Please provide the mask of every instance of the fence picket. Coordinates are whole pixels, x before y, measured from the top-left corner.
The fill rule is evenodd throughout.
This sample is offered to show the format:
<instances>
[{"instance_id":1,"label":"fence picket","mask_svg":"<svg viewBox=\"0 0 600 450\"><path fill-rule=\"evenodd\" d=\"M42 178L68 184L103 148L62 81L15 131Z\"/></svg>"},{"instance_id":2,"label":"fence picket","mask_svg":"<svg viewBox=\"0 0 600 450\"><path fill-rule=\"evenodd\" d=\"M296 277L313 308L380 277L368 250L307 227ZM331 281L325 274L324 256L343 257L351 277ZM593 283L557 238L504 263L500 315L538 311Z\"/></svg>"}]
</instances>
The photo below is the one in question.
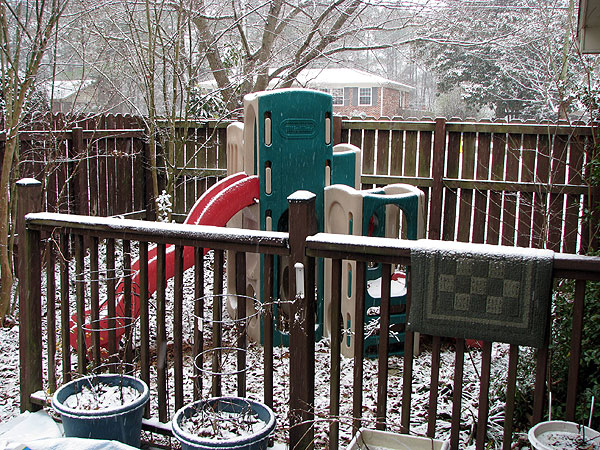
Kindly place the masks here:
<instances>
[{"instance_id":1,"label":"fence picket","mask_svg":"<svg viewBox=\"0 0 600 450\"><path fill-rule=\"evenodd\" d=\"M469 242L470 238L473 195L473 189L469 189L461 188L460 195L458 228L457 239L462 242ZM474 178L476 135L473 133L464 133L462 144L462 165L461 178L471 180Z\"/></svg>"},{"instance_id":2,"label":"fence picket","mask_svg":"<svg viewBox=\"0 0 600 450\"><path fill-rule=\"evenodd\" d=\"M505 191L503 195L504 199L503 210L502 239L501 241L502 245L513 246L515 241L517 198L517 193L513 191ZM508 140L506 162L506 171L504 179L507 181L519 181L519 171L521 152L521 134L508 134Z\"/></svg>"},{"instance_id":3,"label":"fence picket","mask_svg":"<svg viewBox=\"0 0 600 450\"><path fill-rule=\"evenodd\" d=\"M388 175L389 167L389 160L390 130L378 130L377 139L377 161L376 172L377 174Z\"/></svg>"},{"instance_id":4,"label":"fence picket","mask_svg":"<svg viewBox=\"0 0 600 450\"><path fill-rule=\"evenodd\" d=\"M488 191L476 190L475 193L473 219L473 228L472 241L475 243L484 243L485 239L485 235L488 203ZM476 169L476 174L475 176L477 180L489 180L489 175L490 155L491 149L492 137L490 133L480 133L478 135L478 141Z\"/></svg>"},{"instance_id":5,"label":"fence picket","mask_svg":"<svg viewBox=\"0 0 600 450\"><path fill-rule=\"evenodd\" d=\"M563 232L563 213L565 198L563 194L557 193L555 194L550 194L550 206L548 226L548 248L556 251L560 251ZM554 137L552 149L552 159L550 179L551 185L561 184L565 184L568 144L568 139L560 134Z\"/></svg>"},{"instance_id":6,"label":"fence picket","mask_svg":"<svg viewBox=\"0 0 600 450\"><path fill-rule=\"evenodd\" d=\"M455 223L457 208L457 194L456 189L446 189L444 203L444 222L442 240L454 240L455 234ZM461 142L461 133L453 132L449 134L448 142L446 168L446 177L454 179L457 179L459 174L459 162Z\"/></svg>"}]
</instances>

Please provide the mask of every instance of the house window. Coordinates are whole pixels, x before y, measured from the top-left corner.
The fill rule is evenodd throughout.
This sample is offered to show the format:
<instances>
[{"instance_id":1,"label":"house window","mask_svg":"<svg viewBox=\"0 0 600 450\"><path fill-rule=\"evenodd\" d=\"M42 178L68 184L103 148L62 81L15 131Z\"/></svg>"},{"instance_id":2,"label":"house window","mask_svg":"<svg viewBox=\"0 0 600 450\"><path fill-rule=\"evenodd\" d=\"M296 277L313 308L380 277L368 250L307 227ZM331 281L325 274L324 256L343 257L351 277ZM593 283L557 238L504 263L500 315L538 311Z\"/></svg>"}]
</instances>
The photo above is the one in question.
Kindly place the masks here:
<instances>
[{"instance_id":1,"label":"house window","mask_svg":"<svg viewBox=\"0 0 600 450\"><path fill-rule=\"evenodd\" d=\"M333 105L342 106L344 105L344 89L342 88L334 88L331 93L332 95L332 101Z\"/></svg>"},{"instance_id":2,"label":"house window","mask_svg":"<svg viewBox=\"0 0 600 450\"><path fill-rule=\"evenodd\" d=\"M371 106L372 104L372 88L359 88L359 105L362 106Z\"/></svg>"},{"instance_id":3,"label":"house window","mask_svg":"<svg viewBox=\"0 0 600 450\"><path fill-rule=\"evenodd\" d=\"M332 95L332 104L338 106L343 106L344 104L344 89L342 88L332 88L334 89L326 88L322 88L321 91Z\"/></svg>"}]
</instances>

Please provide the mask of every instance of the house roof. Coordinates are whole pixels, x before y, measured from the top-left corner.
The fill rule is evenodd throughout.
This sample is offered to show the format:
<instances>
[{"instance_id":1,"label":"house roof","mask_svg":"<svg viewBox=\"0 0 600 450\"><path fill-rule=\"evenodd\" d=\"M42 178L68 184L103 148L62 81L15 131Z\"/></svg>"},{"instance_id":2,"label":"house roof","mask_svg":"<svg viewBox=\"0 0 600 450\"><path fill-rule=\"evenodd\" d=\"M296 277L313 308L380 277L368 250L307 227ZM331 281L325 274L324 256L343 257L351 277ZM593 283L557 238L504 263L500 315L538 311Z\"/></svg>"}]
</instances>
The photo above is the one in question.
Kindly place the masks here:
<instances>
[{"instance_id":1,"label":"house roof","mask_svg":"<svg viewBox=\"0 0 600 450\"><path fill-rule=\"evenodd\" d=\"M52 96L52 90L54 90L53 97L56 100L62 100L66 99L72 95L85 88L93 84L96 80L87 79L82 80L57 80L53 82L46 83L44 87L45 87L48 97Z\"/></svg>"},{"instance_id":2,"label":"house roof","mask_svg":"<svg viewBox=\"0 0 600 450\"><path fill-rule=\"evenodd\" d=\"M322 88L363 87L388 87L394 89L405 91L411 91L415 89L414 87L357 69L345 68L325 68L321 69L306 69L301 72L297 78L297 83L303 87Z\"/></svg>"},{"instance_id":3,"label":"house roof","mask_svg":"<svg viewBox=\"0 0 600 450\"><path fill-rule=\"evenodd\" d=\"M415 91L414 87L357 69L343 68L325 68L321 69L305 69L298 75L294 85L306 88L320 89L325 88L360 87L386 87L403 91ZM216 89L216 83L214 79L198 83L198 86L207 89ZM273 79L269 84L269 89L276 88L279 79Z\"/></svg>"}]
</instances>

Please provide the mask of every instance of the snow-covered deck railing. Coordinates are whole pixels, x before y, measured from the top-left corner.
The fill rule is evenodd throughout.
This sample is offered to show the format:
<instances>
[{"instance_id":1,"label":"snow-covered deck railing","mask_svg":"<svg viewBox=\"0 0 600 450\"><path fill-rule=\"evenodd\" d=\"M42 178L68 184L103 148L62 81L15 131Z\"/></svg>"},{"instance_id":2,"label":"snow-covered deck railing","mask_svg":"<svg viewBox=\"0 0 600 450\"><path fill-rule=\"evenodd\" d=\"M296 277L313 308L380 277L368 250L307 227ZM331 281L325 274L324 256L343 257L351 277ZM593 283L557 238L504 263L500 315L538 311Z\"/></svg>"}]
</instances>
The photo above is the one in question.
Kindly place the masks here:
<instances>
[{"instance_id":1,"label":"snow-covered deck railing","mask_svg":"<svg viewBox=\"0 0 600 450\"><path fill-rule=\"evenodd\" d=\"M224 250L249 251L260 253L279 254L288 254L287 233L237 229L212 226L154 222L127 219L45 213L31 213L26 216L26 222L29 229L47 232L56 229L69 233L92 235L102 239L125 239L150 242L200 247L204 246L212 248L217 245Z\"/></svg>"},{"instance_id":2,"label":"snow-covered deck railing","mask_svg":"<svg viewBox=\"0 0 600 450\"><path fill-rule=\"evenodd\" d=\"M195 300L225 293L225 250L235 262L235 274L229 273L229 283L238 294L247 294L247 255L259 254L264 274L264 292L273 292L273 282L287 283L287 292L296 293L295 263L303 263L305 292L281 304L269 295L264 298L263 350L236 353L237 395L246 395L246 372L260 376L265 403L279 407L281 423L290 422L280 435L289 438L290 448L314 448L328 440L330 448L338 448L342 400L340 393L342 323L339 319L343 261L357 261L352 277L356 294L355 317L364 318L368 264L381 263L383 276L381 280L381 305L379 309L379 358L377 379L376 422L381 429L392 425L390 415L395 414L403 432L414 430L416 402L413 394L415 367L415 334L406 330L401 385L390 383L388 344L391 314L396 306L390 304L393 266L406 266L408 292L406 312L411 312L411 251L417 244L411 241L317 233L314 196L298 195L289 197L289 233L250 231L126 220L26 212L40 210L34 194L19 196L19 217L27 217L20 230L25 239L20 246L20 317L21 407L33 409L32 394L40 391L53 392L59 379L65 380L105 363L106 355L100 352L100 331L94 327L83 333L85 318L102 319L100 297L107 305L106 313L114 325L118 316L132 317L139 306L139 340L135 342L139 376L150 384L153 392L148 416L164 425L186 399L198 397L204 390L218 396L222 386L220 377L213 377L212 385L203 387L197 371L183 371L202 351L216 348L222 335L220 326L200 327L196 321L187 333L192 350L186 352L183 328L185 315L199 318L213 313L217 324L222 312L217 304L202 304ZM569 384L565 419L574 418L587 280L600 280L600 258L555 253L553 278L575 279ZM315 272L317 258L332 258L330 377L314 376L323 369L314 338L316 317ZM466 446L460 431L465 418L462 403L466 357L465 339L458 339L455 344L454 379L451 389L450 437L453 450ZM441 421L438 407L445 393L439 391L440 370L445 367L440 356L443 336L433 336L428 406L420 418L428 436L440 435ZM365 320L354 320L355 350L352 393L352 426L356 429L366 421L363 386L367 383L363 357ZM492 342L482 342L476 448L485 449L489 427ZM508 351L506 397L503 425L504 448L511 448L519 347L511 344ZM290 391L286 406L282 386L274 386L274 363L274 359L273 328L286 326L289 339L288 369L283 376ZM545 345L537 351L533 422L543 419L549 350ZM108 332L108 362L117 354L126 363L133 362L133 349L125 339L120 349L115 331ZM315 397L317 387L330 394L330 407L324 415L330 431L319 433L322 397ZM283 323L274 323L273 305L286 311ZM235 333L235 347L246 349L245 333ZM245 301L237 301L237 317L246 316ZM469 244L455 244L458 251L469 252ZM76 363L71 363L72 343L76 344ZM260 356L246 366L247 354ZM36 186L23 186L23 190L35 193ZM287 260L289 274L285 276L282 262ZM395 395L403 400L388 405ZM184 269L194 267L191 279ZM166 283L170 269L174 282ZM214 251L204 256L204 247ZM47 377L42 367L47 361ZM190 264L190 246L194 249Z\"/></svg>"},{"instance_id":3,"label":"snow-covered deck railing","mask_svg":"<svg viewBox=\"0 0 600 450\"><path fill-rule=\"evenodd\" d=\"M386 428L387 398L393 398L394 387L388 387L388 373L389 359L387 345L390 329L390 296L392 267L399 265L406 267L408 290L406 310L407 316L410 309L411 287L411 251L420 248L424 243L435 246L435 241L415 241L319 233L306 239L306 254L314 258L332 258L332 294L331 303L332 317L339 316L342 291L342 261L356 261L356 272L351 275L356 278L356 300L354 317L365 317L365 293L367 264L382 263L382 273L390 276L382 276L381 289L379 364L377 403L377 421L380 428ZM575 415L578 374L580 363L586 282L590 280L600 280L600 257L594 257L554 253L553 278L575 279L575 286L566 415L565 420L574 420ZM486 448L489 409L490 369L492 342L482 342L482 361L477 426L476 449ZM460 442L461 414L465 349L465 339L457 339L455 364L450 438L452 449L464 448L466 442ZM352 332L354 339L354 366L353 405L354 429L360 429L363 413L363 377L364 321L357 321ZM411 427L411 410L413 406L411 402L415 334L407 330L405 335L401 417L401 430L409 434ZM510 449L513 441L513 423L519 345L510 345L509 355L503 442L503 448ZM445 336L433 336L433 342L430 393L427 417L427 436L436 437L436 420L438 416L438 407L441 339ZM343 334L339 322L333 321L331 333L332 351L331 388L331 416L339 416L340 380L340 344ZM548 365L548 344L537 350L537 362L533 412L533 423L541 422L546 396L546 377ZM458 253L468 254L476 244L437 241L440 247L455 247ZM339 423L331 422L330 439L337 439ZM493 252L503 247L490 246ZM506 247L510 252L514 252L515 247ZM526 253L528 249L515 250Z\"/></svg>"},{"instance_id":4,"label":"snow-covered deck railing","mask_svg":"<svg viewBox=\"0 0 600 450\"><path fill-rule=\"evenodd\" d=\"M192 317L194 324L187 326L186 339L192 343L192 360L210 363L211 357L201 355L213 346L213 364L218 364L222 329L221 318L224 313L221 298L225 292L225 251L235 263L235 273L230 273L229 290L246 294L246 254L260 254L268 281L273 279L274 257L289 256L291 251L288 233L241 230L218 227L160 223L125 219L28 212L39 210L40 184L20 183L20 235L24 237L20 247L20 314L21 404L23 409L32 409L39 403L39 391L54 392L58 381L66 382L75 374L81 374L107 363L124 363L127 368L134 360L134 349L130 339L125 339L134 322L140 336L135 343L136 373L152 387L154 394L147 414L165 425L175 410L183 406L185 398L198 398L204 388L194 362L184 365L184 322ZM246 391L246 358L247 336L242 322L236 322L235 337L238 395L244 396ZM273 403L273 334L264 332L264 386L266 403ZM273 330L272 301L267 298L262 321L266 330ZM239 319L247 315L245 298L234 296L233 312ZM209 389L213 397L221 394L221 376L215 376ZM212 311L213 327L199 325L206 316L205 307ZM71 362L72 347L76 349L76 365ZM43 376L42 363L47 360L47 378ZM294 216L295 206L290 204L290 215ZM193 268L194 276L188 276L187 268ZM215 302L203 300L208 293ZM42 310L48 320L42 325ZM167 344L173 351L166 357ZM220 368L213 365L212 372L219 372ZM168 428L152 426L153 431Z\"/></svg>"}]
</instances>

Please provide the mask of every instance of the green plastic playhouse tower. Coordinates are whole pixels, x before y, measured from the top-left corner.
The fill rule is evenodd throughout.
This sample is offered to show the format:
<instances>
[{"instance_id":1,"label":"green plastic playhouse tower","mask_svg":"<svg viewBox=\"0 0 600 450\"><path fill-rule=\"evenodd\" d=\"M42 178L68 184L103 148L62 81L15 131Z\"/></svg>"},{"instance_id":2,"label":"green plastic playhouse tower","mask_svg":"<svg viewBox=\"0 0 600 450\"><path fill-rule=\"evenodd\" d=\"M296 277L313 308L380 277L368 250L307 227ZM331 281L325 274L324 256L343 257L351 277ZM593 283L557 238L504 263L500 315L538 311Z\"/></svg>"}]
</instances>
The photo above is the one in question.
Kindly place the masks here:
<instances>
[{"instance_id":1,"label":"green plastic playhouse tower","mask_svg":"<svg viewBox=\"0 0 600 450\"><path fill-rule=\"evenodd\" d=\"M244 99L244 124L232 124L228 129L228 173L244 171L249 175L259 175L260 196L258 205L246 209L231 221L232 226L273 231L288 231L288 196L298 190L306 190L316 194L316 212L319 231L327 231L327 217L325 203L325 190L342 185L351 190L360 186L360 149L349 144L333 146L332 113L332 97L326 93L303 89L285 89L248 94ZM409 238L417 238L416 221L419 199L409 192L400 199L386 194L386 189L361 191L364 213L354 217L363 221L360 234L367 235L370 217L381 217L381 224L372 230L374 236L386 236L387 218L390 203L404 210L406 217L415 217L409 221ZM275 274L273 298L281 300L282 307L274 309L276 319L275 342L288 345L288 334L280 327L286 320L285 301L291 299L285 281L290 275L286 258L276 258L275 263ZM264 299L264 267L262 257L248 255L247 265L248 293ZM324 285L327 281L327 265L320 261L317 267L317 320L316 339L320 339L324 331ZM261 324L249 330L253 339L261 339ZM382 275L376 268L368 273L369 279ZM355 235L350 224L350 229L335 231ZM375 305L378 300L367 295L369 304ZM234 269L229 266L230 278ZM405 320L403 316L396 321Z\"/></svg>"}]
</instances>

